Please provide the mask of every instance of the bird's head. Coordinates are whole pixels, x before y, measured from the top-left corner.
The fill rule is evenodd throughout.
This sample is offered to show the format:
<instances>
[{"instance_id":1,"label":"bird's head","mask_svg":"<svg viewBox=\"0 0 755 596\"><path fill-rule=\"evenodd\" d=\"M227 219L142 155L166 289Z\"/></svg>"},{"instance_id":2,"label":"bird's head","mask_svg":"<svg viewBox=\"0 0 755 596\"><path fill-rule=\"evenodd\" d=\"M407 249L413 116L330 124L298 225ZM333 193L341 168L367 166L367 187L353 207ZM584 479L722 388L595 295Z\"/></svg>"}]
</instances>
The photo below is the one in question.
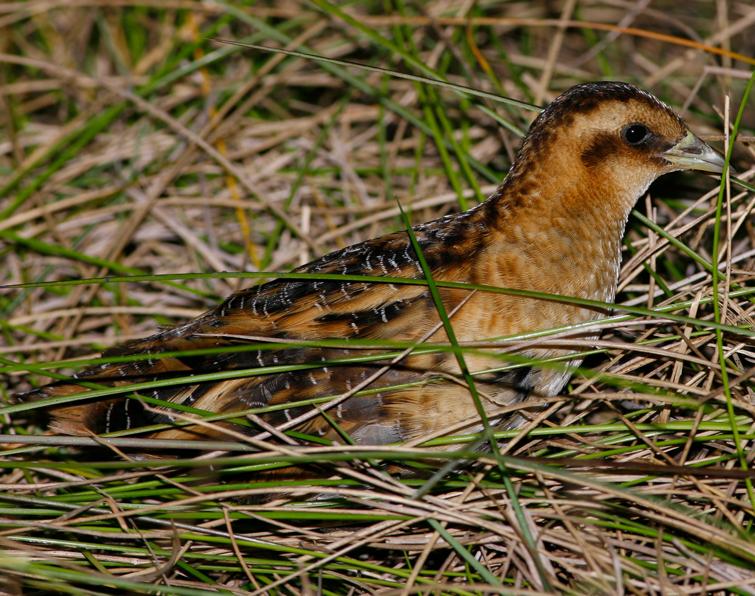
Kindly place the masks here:
<instances>
[{"instance_id":1,"label":"bird's head","mask_svg":"<svg viewBox=\"0 0 755 596\"><path fill-rule=\"evenodd\" d=\"M512 177L538 181L542 184L549 180L562 187L549 194L568 192L564 185L565 181L589 194L607 201L614 197L626 212L657 177L669 172L688 169L716 173L722 172L724 162L721 156L689 130L682 119L670 108L652 95L629 84L616 82L596 82L574 86L555 99L534 121L524 142L517 162L512 170Z\"/></svg>"}]
</instances>

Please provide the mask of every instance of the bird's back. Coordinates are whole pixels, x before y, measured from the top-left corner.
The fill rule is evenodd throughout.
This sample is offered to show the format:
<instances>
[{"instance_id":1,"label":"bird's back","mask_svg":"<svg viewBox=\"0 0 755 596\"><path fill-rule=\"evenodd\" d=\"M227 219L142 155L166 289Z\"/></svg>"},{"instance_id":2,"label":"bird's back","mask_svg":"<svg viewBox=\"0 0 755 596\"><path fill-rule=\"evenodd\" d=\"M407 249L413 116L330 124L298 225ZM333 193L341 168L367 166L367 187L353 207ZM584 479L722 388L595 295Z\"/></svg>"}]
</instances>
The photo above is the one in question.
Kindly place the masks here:
<instances>
[{"instance_id":1,"label":"bird's back","mask_svg":"<svg viewBox=\"0 0 755 596\"><path fill-rule=\"evenodd\" d=\"M194 321L109 350L105 357L136 356L138 360L104 365L83 371L74 383L59 383L42 389L44 397L71 395L85 391L82 382L111 386L125 386L183 377L181 384L142 391L143 396L177 404L181 410L227 413L262 410L267 423L278 426L311 411L311 400L354 392L361 383L366 391L334 406L331 418L357 441L384 443L410 439L432 426L440 428L448 422L475 418L474 404L464 386L441 377L457 373L457 363L449 351L407 356L388 366L397 349L376 347L370 340L441 343L448 342L427 285L382 281L380 277L422 281L425 276L407 232L398 232L332 253L294 271L301 273L373 277L375 281L279 279L241 291ZM53 429L66 434L105 433L163 423L170 427L151 435L166 438L219 434L208 427L173 427L183 416L167 407L149 407L135 396L72 405L55 410ZM416 237L434 278L447 281L473 282L473 272L489 234L482 210L439 219L415 228ZM470 313L485 304L466 290L441 290L447 312L468 300ZM315 416L297 427L304 432L332 438L338 434L324 416ZM241 377L192 383L188 377L219 372L241 371ZM462 335L480 339L484 329L467 327ZM286 371L257 374L264 367ZM521 373L511 374L513 387ZM474 316L467 320L484 321L485 317ZM330 341L328 345L314 345L320 340ZM503 381L498 374L498 394Z\"/></svg>"}]
</instances>

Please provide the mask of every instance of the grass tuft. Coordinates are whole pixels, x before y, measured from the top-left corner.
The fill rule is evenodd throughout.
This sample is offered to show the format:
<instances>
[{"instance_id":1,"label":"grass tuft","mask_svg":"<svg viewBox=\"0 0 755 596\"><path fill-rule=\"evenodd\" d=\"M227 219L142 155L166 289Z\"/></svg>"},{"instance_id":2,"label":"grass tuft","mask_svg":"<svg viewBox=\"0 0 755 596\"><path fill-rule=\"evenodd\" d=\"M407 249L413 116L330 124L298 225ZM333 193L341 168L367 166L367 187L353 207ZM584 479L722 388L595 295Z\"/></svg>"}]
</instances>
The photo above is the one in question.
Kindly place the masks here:
<instances>
[{"instance_id":1,"label":"grass tuft","mask_svg":"<svg viewBox=\"0 0 755 596\"><path fill-rule=\"evenodd\" d=\"M753 210L752 11L742 3L531 3L279 2L7 3L0 5L0 542L0 593L264 594L321 593L677 592L751 593L755 548L752 480L755 308ZM738 176L716 183L702 175L667 176L654 185L629 222L616 306L524 291L521 295L601 308L608 314L594 323L463 344L452 338L453 313L446 313L448 344L418 345L391 341L350 343L357 361L400 359L408 352L445 351L463 359L493 347L501 351L497 372L533 363L521 353L533 346L566 346L586 355L563 396L541 401L533 424L511 431L489 427L484 440L500 444L500 453L478 449L480 437L457 429L412 444L376 448L351 445L345 430L338 446L290 428L191 444L146 439L132 431L97 438L48 435L46 407L120 394L174 410L179 425L213 425L230 418L253 428L270 407L217 415L156 400L150 390L187 379L171 379L124 388L90 386L81 394L34 402L18 395L92 365L139 358L98 355L105 348L196 316L237 288L289 273L298 264L363 239L406 228L398 203L419 223L477 203L500 182L537 107L574 83L612 78L635 82L678 109L696 132L724 152ZM473 292L515 293L511 289L450 283L426 280L382 279ZM271 368L207 373L208 380L286 370ZM338 395L300 403L326 414ZM308 470L308 477L294 480L280 471L292 465ZM564 367L562 358L537 363L539 367ZM376 391L366 386L350 400Z\"/></svg>"}]
</instances>

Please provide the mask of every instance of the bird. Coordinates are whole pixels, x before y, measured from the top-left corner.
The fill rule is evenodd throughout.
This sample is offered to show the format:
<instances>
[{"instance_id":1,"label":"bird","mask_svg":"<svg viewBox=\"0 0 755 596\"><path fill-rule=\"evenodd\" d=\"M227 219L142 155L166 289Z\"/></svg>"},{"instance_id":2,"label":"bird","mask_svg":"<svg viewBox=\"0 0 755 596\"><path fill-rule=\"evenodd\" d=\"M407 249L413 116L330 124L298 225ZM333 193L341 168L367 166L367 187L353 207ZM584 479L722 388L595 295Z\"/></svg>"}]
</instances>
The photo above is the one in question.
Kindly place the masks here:
<instances>
[{"instance_id":1,"label":"bird","mask_svg":"<svg viewBox=\"0 0 755 596\"><path fill-rule=\"evenodd\" d=\"M559 95L534 119L504 180L488 199L467 210L373 239L330 253L296 269L294 273L326 276L319 279L279 278L242 289L196 319L110 349L104 356L135 356L137 360L106 363L83 370L72 378L36 390L39 397L80 396L52 410L51 431L71 436L144 430L142 437L190 440L216 436L233 431L250 435L271 427L288 428L325 440L381 445L411 441L448 428L480 428L480 405L497 425L519 425L511 415L495 418L495 413L539 397L559 396L581 358L567 351L569 366L545 366L537 362L554 354L553 349L531 348L520 355L530 364L505 368L496 350L477 350L464 356L479 396L478 405L460 376L462 365L451 349L409 351L404 358L382 357L386 349L368 348L371 340L397 340L408 345L447 346L449 341L436 300L442 301L458 344L593 321L604 313L588 306L502 292L471 291L458 284L525 290L612 303L616 294L624 230L633 206L658 176L683 169L721 174L725 159L691 132L680 116L652 94L627 83L606 81L577 84ZM186 411L230 415L239 412L238 420L208 424L194 423ZM90 385L124 388L120 393L99 398L85 397ZM175 378L178 382L128 393L128 386ZM436 299L428 283L415 283L429 276L439 284ZM208 380L197 375L229 371L225 378ZM260 411L260 425L242 414ZM334 395L335 406L312 402ZM273 367L265 374L246 374L261 367Z\"/></svg>"}]
</instances>

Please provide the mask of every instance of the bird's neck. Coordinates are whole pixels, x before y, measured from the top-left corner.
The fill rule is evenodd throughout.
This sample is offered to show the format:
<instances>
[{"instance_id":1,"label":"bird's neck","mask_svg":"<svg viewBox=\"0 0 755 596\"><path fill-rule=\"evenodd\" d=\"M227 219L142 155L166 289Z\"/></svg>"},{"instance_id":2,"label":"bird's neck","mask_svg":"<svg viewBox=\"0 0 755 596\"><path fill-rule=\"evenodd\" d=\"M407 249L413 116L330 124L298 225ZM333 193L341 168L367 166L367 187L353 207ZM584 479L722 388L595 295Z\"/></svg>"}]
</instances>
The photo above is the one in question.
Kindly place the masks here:
<instances>
[{"instance_id":1,"label":"bird's neck","mask_svg":"<svg viewBox=\"0 0 755 596\"><path fill-rule=\"evenodd\" d=\"M491 227L489 253L497 259L501 279L515 279L520 287L612 302L616 287L620 262L621 242L628 217L636 197L628 196L626 191L597 180L583 180L573 170L569 176L545 175L541 172L509 177L485 206ZM544 273L531 276L532 271ZM518 276L517 271L526 272Z\"/></svg>"}]
</instances>

